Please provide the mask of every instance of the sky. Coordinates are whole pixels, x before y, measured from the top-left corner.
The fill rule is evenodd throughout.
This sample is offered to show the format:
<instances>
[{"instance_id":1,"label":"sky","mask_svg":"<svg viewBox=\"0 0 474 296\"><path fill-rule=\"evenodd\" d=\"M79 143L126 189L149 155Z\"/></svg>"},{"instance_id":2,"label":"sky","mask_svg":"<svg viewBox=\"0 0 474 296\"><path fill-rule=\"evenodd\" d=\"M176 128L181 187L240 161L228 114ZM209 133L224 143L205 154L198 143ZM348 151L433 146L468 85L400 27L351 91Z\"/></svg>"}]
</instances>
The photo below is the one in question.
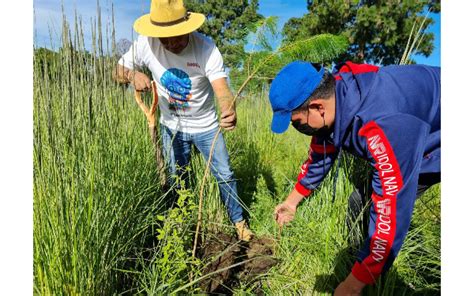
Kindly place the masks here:
<instances>
[{"instance_id":1,"label":"sky","mask_svg":"<svg viewBox=\"0 0 474 296\"><path fill-rule=\"evenodd\" d=\"M36 46L45 47L56 49L59 47L59 42L61 34L61 0L34 0L34 42ZM149 0L113 0L114 7L115 19L116 40L125 39L132 40L135 36L132 28L134 20L142 15L149 12ZM286 21L292 17L300 17L306 13L306 0L260 0L259 13L265 16L279 16L279 28L281 29ZM86 46L91 43L91 33L90 35L91 20L95 20L97 13L97 0L79 0L67 1L64 1L64 9L70 23L72 24L74 20L74 14L75 8L82 19L84 30ZM435 48L432 54L428 57L418 55L414 57L415 61L420 64L424 64L436 66L440 66L440 41L441 37L440 28L440 14L431 14L436 23L427 30L435 34L434 44ZM103 24L103 30L106 30L106 24L111 24L111 0L100 0L101 11Z\"/></svg>"}]
</instances>

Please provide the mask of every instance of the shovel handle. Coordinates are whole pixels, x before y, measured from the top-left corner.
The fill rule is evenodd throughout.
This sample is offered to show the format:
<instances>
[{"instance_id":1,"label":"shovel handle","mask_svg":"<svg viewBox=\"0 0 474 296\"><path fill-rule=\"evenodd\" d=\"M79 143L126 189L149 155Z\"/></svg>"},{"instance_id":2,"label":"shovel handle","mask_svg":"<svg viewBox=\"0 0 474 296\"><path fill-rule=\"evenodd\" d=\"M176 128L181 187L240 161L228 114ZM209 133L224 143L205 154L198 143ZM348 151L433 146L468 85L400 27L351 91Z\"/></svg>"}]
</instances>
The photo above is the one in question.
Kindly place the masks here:
<instances>
[{"instance_id":1,"label":"shovel handle","mask_svg":"<svg viewBox=\"0 0 474 296\"><path fill-rule=\"evenodd\" d=\"M151 84L152 84L153 100L153 101L150 108L143 102L140 91L135 90L135 99L137 103L141 109L145 114L147 118L148 123L150 127L154 127L155 125L155 113L157 109L158 102L158 98L159 98L157 89L155 81L152 81Z\"/></svg>"}]
</instances>

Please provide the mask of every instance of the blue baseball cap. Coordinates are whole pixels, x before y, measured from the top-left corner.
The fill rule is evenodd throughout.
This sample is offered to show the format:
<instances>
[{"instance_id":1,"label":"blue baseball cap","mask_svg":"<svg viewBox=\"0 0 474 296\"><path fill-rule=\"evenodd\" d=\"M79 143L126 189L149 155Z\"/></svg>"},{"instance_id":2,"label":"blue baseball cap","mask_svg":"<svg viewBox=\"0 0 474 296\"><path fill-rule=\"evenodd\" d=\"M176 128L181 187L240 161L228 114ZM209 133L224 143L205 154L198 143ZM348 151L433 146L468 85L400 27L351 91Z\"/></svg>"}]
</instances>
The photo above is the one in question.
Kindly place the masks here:
<instances>
[{"instance_id":1,"label":"blue baseball cap","mask_svg":"<svg viewBox=\"0 0 474 296\"><path fill-rule=\"evenodd\" d=\"M271 130L276 133L282 133L286 131L291 121L291 113L306 101L319 85L325 71L323 66L319 71L309 62L299 61L295 61L282 68L271 84L269 95L270 102L273 110L273 117L271 125Z\"/></svg>"}]
</instances>

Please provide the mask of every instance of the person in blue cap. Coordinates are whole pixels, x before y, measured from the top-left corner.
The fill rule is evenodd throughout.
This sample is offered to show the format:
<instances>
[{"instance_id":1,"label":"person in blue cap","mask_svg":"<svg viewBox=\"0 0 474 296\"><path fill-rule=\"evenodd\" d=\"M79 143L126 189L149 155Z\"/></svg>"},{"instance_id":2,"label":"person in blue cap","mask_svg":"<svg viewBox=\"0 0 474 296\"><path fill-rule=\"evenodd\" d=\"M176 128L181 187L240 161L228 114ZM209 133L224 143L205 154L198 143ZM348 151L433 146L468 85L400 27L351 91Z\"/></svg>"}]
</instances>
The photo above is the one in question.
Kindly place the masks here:
<instances>
[{"instance_id":1,"label":"person in blue cap","mask_svg":"<svg viewBox=\"0 0 474 296\"><path fill-rule=\"evenodd\" d=\"M421 65L412 65L380 67L349 62L337 66L331 74L320 65L299 61L287 64L277 75L271 85L269 97L273 112L271 128L274 133L284 133L288 128L290 123L300 132L312 137L308 158L302 166L295 187L283 203L275 207L275 218L280 225L290 222L294 217L299 203L319 186L329 171L339 152L343 150L368 161L372 167L370 190L356 189L349 198L349 216L357 216L365 203L370 202L368 234L348 277L335 289L335 295L360 295L366 284L374 284L379 276L388 270L399 252L409 227L416 198L432 185L440 182L440 152L441 148L440 129L440 68Z\"/></svg>"}]
</instances>

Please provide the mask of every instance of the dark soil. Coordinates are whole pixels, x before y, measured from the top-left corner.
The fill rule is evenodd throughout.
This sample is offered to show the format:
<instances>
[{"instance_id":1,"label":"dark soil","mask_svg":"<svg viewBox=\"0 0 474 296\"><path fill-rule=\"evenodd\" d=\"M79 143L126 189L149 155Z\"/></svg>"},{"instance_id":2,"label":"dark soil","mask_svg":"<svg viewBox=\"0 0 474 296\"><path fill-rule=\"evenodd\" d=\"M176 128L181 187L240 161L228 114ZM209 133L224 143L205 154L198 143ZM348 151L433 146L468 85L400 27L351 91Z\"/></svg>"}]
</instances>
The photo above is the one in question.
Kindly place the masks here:
<instances>
[{"instance_id":1,"label":"dark soil","mask_svg":"<svg viewBox=\"0 0 474 296\"><path fill-rule=\"evenodd\" d=\"M273 257L275 244L274 239L265 237L254 238L248 243L242 242L238 242L236 238L230 235L224 233L220 233L208 236L207 241L200 249L200 257L202 261L208 264L203 271L203 275L214 273L202 281L200 284L201 291L210 294L221 294L228 295L232 294L232 288L244 284L253 284L261 279L258 276L266 273L273 266L277 264L277 260ZM256 287L260 286L258 282ZM232 267L229 266L236 265Z\"/></svg>"}]
</instances>

